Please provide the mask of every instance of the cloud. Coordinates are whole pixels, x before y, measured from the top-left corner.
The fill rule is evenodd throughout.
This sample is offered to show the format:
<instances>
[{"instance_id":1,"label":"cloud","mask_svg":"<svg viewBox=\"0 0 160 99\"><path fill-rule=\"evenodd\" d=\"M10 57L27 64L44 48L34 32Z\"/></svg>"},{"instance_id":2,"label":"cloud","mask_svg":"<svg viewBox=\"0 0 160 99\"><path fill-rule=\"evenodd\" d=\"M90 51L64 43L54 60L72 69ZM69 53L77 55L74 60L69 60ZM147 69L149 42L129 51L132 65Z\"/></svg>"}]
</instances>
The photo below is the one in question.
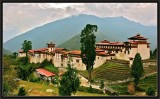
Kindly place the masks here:
<instances>
[{"instance_id":1,"label":"cloud","mask_svg":"<svg viewBox=\"0 0 160 99\"><path fill-rule=\"evenodd\" d=\"M155 3L3 3L3 40L4 42L15 36L23 33L38 26L57 20L73 15L82 14L90 14L95 15L101 17L106 17L123 16L129 19L140 23L146 25L152 25L157 26L157 4Z\"/></svg>"}]
</instances>

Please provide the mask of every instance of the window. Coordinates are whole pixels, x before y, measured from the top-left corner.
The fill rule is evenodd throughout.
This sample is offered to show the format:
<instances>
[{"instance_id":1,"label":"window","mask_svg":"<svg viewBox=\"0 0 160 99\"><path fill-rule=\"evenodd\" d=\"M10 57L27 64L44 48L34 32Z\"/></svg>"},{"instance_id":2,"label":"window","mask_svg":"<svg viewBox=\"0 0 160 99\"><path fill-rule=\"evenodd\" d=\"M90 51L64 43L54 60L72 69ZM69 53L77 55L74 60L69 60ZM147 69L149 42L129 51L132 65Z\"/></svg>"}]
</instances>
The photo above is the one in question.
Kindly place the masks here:
<instances>
[{"instance_id":1,"label":"window","mask_svg":"<svg viewBox=\"0 0 160 99\"><path fill-rule=\"evenodd\" d=\"M77 59L76 62L79 63L79 59Z\"/></svg>"}]
</instances>

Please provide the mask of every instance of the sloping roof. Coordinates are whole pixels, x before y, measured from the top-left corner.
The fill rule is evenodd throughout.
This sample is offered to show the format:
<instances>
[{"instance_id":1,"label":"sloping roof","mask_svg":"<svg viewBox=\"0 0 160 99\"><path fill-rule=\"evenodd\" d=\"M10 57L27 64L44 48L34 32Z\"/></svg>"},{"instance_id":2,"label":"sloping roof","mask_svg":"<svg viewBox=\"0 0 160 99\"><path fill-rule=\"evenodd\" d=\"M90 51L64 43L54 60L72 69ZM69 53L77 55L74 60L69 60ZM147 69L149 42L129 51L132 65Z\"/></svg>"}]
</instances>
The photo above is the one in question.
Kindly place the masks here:
<instances>
[{"instance_id":1,"label":"sloping roof","mask_svg":"<svg viewBox=\"0 0 160 99\"><path fill-rule=\"evenodd\" d=\"M100 42L102 43L107 43L111 42L107 40L103 40L103 41Z\"/></svg>"},{"instance_id":2,"label":"sloping roof","mask_svg":"<svg viewBox=\"0 0 160 99\"><path fill-rule=\"evenodd\" d=\"M79 50L73 50L69 52L69 54L80 55L81 53L81 51Z\"/></svg>"},{"instance_id":3,"label":"sloping roof","mask_svg":"<svg viewBox=\"0 0 160 99\"><path fill-rule=\"evenodd\" d=\"M42 75L47 76L45 77L55 76L55 74L44 69L40 68L35 70Z\"/></svg>"},{"instance_id":4,"label":"sloping roof","mask_svg":"<svg viewBox=\"0 0 160 99\"><path fill-rule=\"evenodd\" d=\"M138 44L138 42L134 41L129 41L129 43L134 44Z\"/></svg>"},{"instance_id":5,"label":"sloping roof","mask_svg":"<svg viewBox=\"0 0 160 99\"><path fill-rule=\"evenodd\" d=\"M140 40L144 40L149 39L142 36L138 33L137 35L129 38L127 39L131 39Z\"/></svg>"},{"instance_id":6,"label":"sloping roof","mask_svg":"<svg viewBox=\"0 0 160 99\"><path fill-rule=\"evenodd\" d=\"M66 51L68 49L62 48L55 48L55 51L54 52Z\"/></svg>"},{"instance_id":7,"label":"sloping roof","mask_svg":"<svg viewBox=\"0 0 160 99\"><path fill-rule=\"evenodd\" d=\"M47 48L39 48L41 49L37 49L33 51L41 51L39 52L44 51L48 50L48 48Z\"/></svg>"},{"instance_id":8,"label":"sloping roof","mask_svg":"<svg viewBox=\"0 0 160 99\"><path fill-rule=\"evenodd\" d=\"M122 42L111 42L107 43L96 43L96 45L124 45L124 43Z\"/></svg>"},{"instance_id":9,"label":"sloping roof","mask_svg":"<svg viewBox=\"0 0 160 99\"><path fill-rule=\"evenodd\" d=\"M98 52L105 52L105 50L98 48L97 47L95 51Z\"/></svg>"},{"instance_id":10,"label":"sloping roof","mask_svg":"<svg viewBox=\"0 0 160 99\"><path fill-rule=\"evenodd\" d=\"M34 50L28 50L28 52L33 53L34 53Z\"/></svg>"},{"instance_id":11,"label":"sloping roof","mask_svg":"<svg viewBox=\"0 0 160 99\"><path fill-rule=\"evenodd\" d=\"M22 50L17 51L20 53L21 53L25 52Z\"/></svg>"},{"instance_id":12,"label":"sloping roof","mask_svg":"<svg viewBox=\"0 0 160 99\"><path fill-rule=\"evenodd\" d=\"M107 56L107 53L105 52L96 52L97 55L103 56Z\"/></svg>"}]
</instances>

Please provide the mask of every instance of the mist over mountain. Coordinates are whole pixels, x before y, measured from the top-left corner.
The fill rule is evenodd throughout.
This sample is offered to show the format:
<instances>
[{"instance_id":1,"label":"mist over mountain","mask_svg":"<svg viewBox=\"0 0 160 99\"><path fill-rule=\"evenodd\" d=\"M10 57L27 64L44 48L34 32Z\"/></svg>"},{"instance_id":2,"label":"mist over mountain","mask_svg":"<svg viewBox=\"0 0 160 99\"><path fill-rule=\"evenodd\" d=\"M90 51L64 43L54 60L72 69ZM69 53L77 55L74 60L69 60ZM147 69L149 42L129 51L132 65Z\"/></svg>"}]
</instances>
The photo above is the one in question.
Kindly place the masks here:
<instances>
[{"instance_id":1,"label":"mist over mountain","mask_svg":"<svg viewBox=\"0 0 160 99\"><path fill-rule=\"evenodd\" d=\"M77 44L77 46L81 46L80 45L76 39L80 39L78 36L87 24L93 24L98 26L98 30L96 34L97 38L97 42L102 40L105 39L112 41L121 41L123 42L128 40L126 39L137 34L138 33L147 38L149 38L149 42L151 43L151 48L153 49L157 47L157 28L154 26L145 26L139 23L134 22L129 20L124 17L120 16L121 17L111 17L101 18L93 15L89 15L81 14L80 15L72 16L52 22L49 23L33 29L24 33L9 40L3 44L3 48L4 48L13 52L17 52L20 48L21 50L21 44L22 44L24 40L28 40L32 41L33 49L45 47L48 47L45 45L49 42L53 42L59 47L67 47L72 45L67 42L69 42L73 40L73 39L77 41L73 43L71 49L77 49L79 47L75 48L74 47L74 45Z\"/></svg>"}]
</instances>

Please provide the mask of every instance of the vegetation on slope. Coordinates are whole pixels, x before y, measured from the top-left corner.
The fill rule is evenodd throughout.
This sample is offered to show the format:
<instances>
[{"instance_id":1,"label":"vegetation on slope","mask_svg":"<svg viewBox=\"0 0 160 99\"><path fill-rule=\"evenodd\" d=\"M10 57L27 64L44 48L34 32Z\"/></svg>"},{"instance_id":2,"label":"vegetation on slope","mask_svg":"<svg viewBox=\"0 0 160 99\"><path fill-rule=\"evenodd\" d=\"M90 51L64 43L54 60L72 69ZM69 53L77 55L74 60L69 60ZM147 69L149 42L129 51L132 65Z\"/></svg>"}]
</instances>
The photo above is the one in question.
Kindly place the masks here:
<instances>
[{"instance_id":1,"label":"vegetation on slope","mask_svg":"<svg viewBox=\"0 0 160 99\"><path fill-rule=\"evenodd\" d=\"M150 85L152 85L154 89L155 90L159 89L157 88L158 86L157 80L158 82L157 74L152 74L154 75L148 76L140 80L139 85L140 87L146 90Z\"/></svg>"},{"instance_id":2,"label":"vegetation on slope","mask_svg":"<svg viewBox=\"0 0 160 99\"><path fill-rule=\"evenodd\" d=\"M143 93L146 89L147 90L148 87L152 85L155 91L156 90L157 92L157 86L158 88L157 84L158 86L157 79L157 74L152 74L154 75L148 76L146 77L141 79L138 86L143 90L144 90ZM117 84L107 85L110 87L115 90L120 94L129 94L128 91L127 86L128 88L128 84L131 82L127 82L125 83Z\"/></svg>"},{"instance_id":3,"label":"vegetation on slope","mask_svg":"<svg viewBox=\"0 0 160 99\"><path fill-rule=\"evenodd\" d=\"M19 83L20 86L24 86L24 87L27 92L27 96L58 96L58 87L54 85L50 84L49 85L47 84L36 82L32 83L34 82L31 82L20 80ZM106 96L106 94L102 94L92 93L79 91L74 95L77 96ZM18 93L18 89L14 91L14 95L16 95ZM50 89L54 91L52 92L48 92L45 90Z\"/></svg>"},{"instance_id":4,"label":"vegetation on slope","mask_svg":"<svg viewBox=\"0 0 160 99\"><path fill-rule=\"evenodd\" d=\"M76 35L70 39L63 43L58 46L58 47L62 47L70 50L80 50L80 43L81 45L80 40L80 34L78 34ZM95 33L96 38L96 42L100 42L102 40L107 39L106 35L101 33Z\"/></svg>"},{"instance_id":5,"label":"vegetation on slope","mask_svg":"<svg viewBox=\"0 0 160 99\"><path fill-rule=\"evenodd\" d=\"M103 79L105 81L113 81L122 80L132 77L130 74L131 69L130 69L128 65L121 64L121 63L113 61L107 61L107 62L103 64L103 65L99 67L94 69L92 73L93 80L94 79L100 79L98 80ZM148 68L144 68L144 75L155 72L157 72L157 66L153 65L149 65ZM88 75L87 71L79 71L80 74L87 78L88 76Z\"/></svg>"},{"instance_id":6,"label":"vegetation on slope","mask_svg":"<svg viewBox=\"0 0 160 99\"><path fill-rule=\"evenodd\" d=\"M132 76L130 74L130 70L129 66L120 64L118 63L111 62L107 61L106 63L99 67L94 69L92 73L93 80L94 79L104 79L104 81L109 80L114 81L119 80L123 80L128 78ZM81 74L87 78L88 76L87 72L85 71L79 71L80 73Z\"/></svg>"}]
</instances>

